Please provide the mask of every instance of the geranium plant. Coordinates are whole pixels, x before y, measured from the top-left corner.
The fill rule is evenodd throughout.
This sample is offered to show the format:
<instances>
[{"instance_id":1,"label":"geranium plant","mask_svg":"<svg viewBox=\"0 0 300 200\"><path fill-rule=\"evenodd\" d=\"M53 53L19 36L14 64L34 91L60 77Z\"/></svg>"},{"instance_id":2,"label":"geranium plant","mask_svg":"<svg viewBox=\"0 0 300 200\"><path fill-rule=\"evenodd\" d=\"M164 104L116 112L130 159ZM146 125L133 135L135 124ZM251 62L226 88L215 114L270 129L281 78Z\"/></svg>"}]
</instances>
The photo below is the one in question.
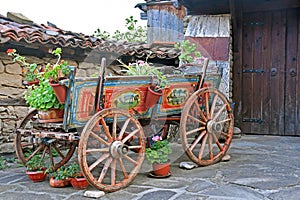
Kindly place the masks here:
<instances>
[{"instance_id":1,"label":"geranium plant","mask_svg":"<svg viewBox=\"0 0 300 200\"><path fill-rule=\"evenodd\" d=\"M49 63L44 67L40 67L35 63L31 64L27 63L26 58L23 56L19 55L15 49L8 49L7 52L8 55L13 57L13 61L21 64L21 66L25 67L24 71L25 75L27 81L30 81L38 79L40 84L34 85L29 86L27 91L24 92L25 99L29 106L38 110L46 111L51 108L59 109L63 109L64 105L58 101L57 97L50 85L50 81L57 82L63 77L70 74L70 69L68 63L61 59L62 48L57 48L51 52L56 56L57 60L53 66Z\"/></svg>"},{"instance_id":2,"label":"geranium plant","mask_svg":"<svg viewBox=\"0 0 300 200\"><path fill-rule=\"evenodd\" d=\"M18 53L17 53L16 49L9 49L6 51L9 56L13 57L13 61L19 63L23 68L22 72L25 77L25 80L30 82L42 78L49 79L54 82L58 82L60 78L64 77L70 74L70 70L69 65L67 61L61 60L61 56L62 50L61 48L56 48L56 49L52 51L52 54L57 57L57 62L53 65L52 66L49 62L45 67L39 66L35 63L31 63L31 64L26 61L26 57L22 56Z\"/></svg>"},{"instance_id":3,"label":"geranium plant","mask_svg":"<svg viewBox=\"0 0 300 200\"><path fill-rule=\"evenodd\" d=\"M181 64L185 64L192 63L197 59L201 58L201 53L198 51L196 51L196 47L197 48L195 43L190 43L190 41L188 40L183 40L179 42L174 44L174 47L180 50L181 52L180 56L178 57L181 62Z\"/></svg>"},{"instance_id":4,"label":"geranium plant","mask_svg":"<svg viewBox=\"0 0 300 200\"><path fill-rule=\"evenodd\" d=\"M64 166L59 167L58 169L54 170L53 167L50 167L46 169L45 173L49 174L52 177L56 180L64 180L69 178L69 173L67 167L63 165Z\"/></svg>"},{"instance_id":5,"label":"geranium plant","mask_svg":"<svg viewBox=\"0 0 300 200\"><path fill-rule=\"evenodd\" d=\"M161 68L157 67L156 67L149 63L145 61L139 60L138 61L133 63L129 63L129 65L127 65L123 62L121 60L117 60L122 64L122 66L126 68L126 69L120 71L126 72L125 73L126 75L135 76L156 76L157 78L153 83L155 87L154 88L155 91L160 91L165 88L168 84L168 82L166 76L160 71L158 70Z\"/></svg>"},{"instance_id":6,"label":"geranium plant","mask_svg":"<svg viewBox=\"0 0 300 200\"><path fill-rule=\"evenodd\" d=\"M75 178L79 177L83 177L83 175L79 166L77 162L74 162L74 163L68 166L67 169L69 176L70 177Z\"/></svg>"},{"instance_id":7,"label":"geranium plant","mask_svg":"<svg viewBox=\"0 0 300 200\"><path fill-rule=\"evenodd\" d=\"M48 79L40 78L41 79L38 86L33 85L28 87L28 89L24 94L26 102L28 103L31 108L34 108L38 110L42 110L45 111L51 108L62 109L64 108L64 105L60 103L59 102L50 84Z\"/></svg>"},{"instance_id":8,"label":"geranium plant","mask_svg":"<svg viewBox=\"0 0 300 200\"><path fill-rule=\"evenodd\" d=\"M159 164L168 162L169 158L168 159L168 155L172 153L172 150L170 144L167 139L163 140L161 136L155 136L151 138L152 142L151 147L147 148L146 149L146 157L151 164L155 163L159 163Z\"/></svg>"},{"instance_id":9,"label":"geranium plant","mask_svg":"<svg viewBox=\"0 0 300 200\"><path fill-rule=\"evenodd\" d=\"M51 82L58 83L60 79L70 74L70 70L69 65L67 61L61 60L61 55L62 51L61 48L57 48L51 52L51 53L57 57L57 62L53 65L52 65L48 63L45 68L45 70L44 77L50 80Z\"/></svg>"},{"instance_id":10,"label":"geranium plant","mask_svg":"<svg viewBox=\"0 0 300 200\"><path fill-rule=\"evenodd\" d=\"M26 162L26 167L27 171L41 171L45 169L45 164L44 160L41 155L37 154L38 155L34 155L31 159Z\"/></svg>"},{"instance_id":11,"label":"geranium plant","mask_svg":"<svg viewBox=\"0 0 300 200\"><path fill-rule=\"evenodd\" d=\"M13 58L13 61L18 63L23 67L22 72L22 73L24 77L27 82L32 82L38 79L39 74L42 70L42 67L39 66L35 63L31 63L33 64L27 63L27 62L25 57L20 55L21 54L17 53L16 49L9 49L5 52L7 52L7 54Z\"/></svg>"}]
</instances>

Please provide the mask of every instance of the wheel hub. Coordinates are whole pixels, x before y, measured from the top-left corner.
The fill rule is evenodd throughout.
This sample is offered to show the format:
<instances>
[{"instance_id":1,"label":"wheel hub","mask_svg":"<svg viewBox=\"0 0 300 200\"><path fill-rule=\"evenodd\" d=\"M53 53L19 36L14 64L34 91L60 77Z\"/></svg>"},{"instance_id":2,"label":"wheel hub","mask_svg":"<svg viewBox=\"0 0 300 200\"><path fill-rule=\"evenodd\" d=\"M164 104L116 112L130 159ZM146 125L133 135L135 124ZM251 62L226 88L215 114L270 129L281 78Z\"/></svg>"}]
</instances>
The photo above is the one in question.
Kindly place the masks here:
<instances>
[{"instance_id":1,"label":"wheel hub","mask_svg":"<svg viewBox=\"0 0 300 200\"><path fill-rule=\"evenodd\" d=\"M115 141L111 144L110 149L110 153L113 158L119 158L124 156L127 155L129 149L127 145L125 145L120 141Z\"/></svg>"},{"instance_id":2,"label":"wheel hub","mask_svg":"<svg viewBox=\"0 0 300 200\"><path fill-rule=\"evenodd\" d=\"M221 124L216 122L217 121L211 120L207 122L207 124L206 128L209 133L220 133L222 130L222 126Z\"/></svg>"}]
</instances>

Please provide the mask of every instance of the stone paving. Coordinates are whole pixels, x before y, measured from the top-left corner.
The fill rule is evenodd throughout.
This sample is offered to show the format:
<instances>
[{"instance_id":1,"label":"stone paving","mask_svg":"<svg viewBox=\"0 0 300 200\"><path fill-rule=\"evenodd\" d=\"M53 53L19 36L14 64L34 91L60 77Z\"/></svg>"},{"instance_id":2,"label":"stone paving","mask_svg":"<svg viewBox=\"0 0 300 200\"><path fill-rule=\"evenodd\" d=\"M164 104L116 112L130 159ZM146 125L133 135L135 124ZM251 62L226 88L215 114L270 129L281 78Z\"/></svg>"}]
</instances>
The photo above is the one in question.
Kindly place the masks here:
<instances>
[{"instance_id":1,"label":"stone paving","mask_svg":"<svg viewBox=\"0 0 300 200\"><path fill-rule=\"evenodd\" d=\"M183 152L181 145L172 143L172 147L173 151L172 156L171 176L163 179L158 179L147 177L151 167L145 161L140 173L128 187L113 193L106 193L100 200L130 199L143 200L193 200L191 199L219 200L223 199L230 200L257 200L261 199L266 200L276 200L282 199L295 200L300 199L300 137L265 136L261 135L259 136L243 136L232 141L231 147L228 153L231 157L230 161L218 163L214 165L206 167L199 167L188 170L179 168L179 163L183 161L190 161ZM48 178L45 182L34 183L30 181L25 173L25 167L14 168L16 167L0 171L0 200L43 200L47 199L60 200L66 200L91 199L83 196L84 191L76 190L71 187L61 188L53 188L49 186ZM89 186L88 190L96 190Z\"/></svg>"}]
</instances>

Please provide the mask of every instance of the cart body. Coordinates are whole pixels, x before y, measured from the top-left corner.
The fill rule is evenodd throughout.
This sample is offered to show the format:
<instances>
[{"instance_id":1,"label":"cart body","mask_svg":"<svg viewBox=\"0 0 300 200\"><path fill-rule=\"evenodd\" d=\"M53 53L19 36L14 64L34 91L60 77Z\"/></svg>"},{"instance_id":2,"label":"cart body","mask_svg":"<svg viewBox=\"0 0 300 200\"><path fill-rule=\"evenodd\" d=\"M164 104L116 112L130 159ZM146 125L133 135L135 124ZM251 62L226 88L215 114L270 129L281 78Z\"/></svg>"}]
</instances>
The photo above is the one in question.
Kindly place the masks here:
<instances>
[{"instance_id":1,"label":"cart body","mask_svg":"<svg viewBox=\"0 0 300 200\"><path fill-rule=\"evenodd\" d=\"M18 127L15 137L15 147L18 158L24 164L36 154L41 154L46 158L49 154L49 163L56 169L69 161L78 146L78 159L82 172L92 186L104 191L112 192L126 187L135 177L139 171L144 160L146 147L150 147L152 136L160 135L164 139L168 139L171 125L175 126L180 135L182 145L186 153L191 160L201 166L207 166L220 161L227 151L231 142L233 131L233 115L229 102L223 94L215 88L219 86L221 78L220 74L215 74L205 77L205 70L200 74L167 75L168 85L163 91L162 95L154 106L150 107L145 103L149 98L149 88L156 78L152 76L111 76L103 77L104 72L97 78L75 78L75 68L71 66L71 74L69 79L60 82L67 87L67 97L65 103L63 123L39 123L37 110L31 110ZM207 67L208 61L206 59L203 69Z\"/></svg>"}]
</instances>

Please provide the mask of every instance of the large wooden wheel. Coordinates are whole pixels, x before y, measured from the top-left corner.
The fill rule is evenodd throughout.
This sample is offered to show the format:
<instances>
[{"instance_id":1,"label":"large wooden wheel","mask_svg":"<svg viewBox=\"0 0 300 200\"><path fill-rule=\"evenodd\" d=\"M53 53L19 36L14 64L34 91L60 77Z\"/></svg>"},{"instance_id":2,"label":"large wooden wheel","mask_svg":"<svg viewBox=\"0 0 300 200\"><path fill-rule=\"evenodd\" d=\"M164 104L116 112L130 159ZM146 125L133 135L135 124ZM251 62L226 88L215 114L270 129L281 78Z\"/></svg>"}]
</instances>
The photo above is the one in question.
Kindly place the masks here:
<instances>
[{"instance_id":1,"label":"large wooden wheel","mask_svg":"<svg viewBox=\"0 0 300 200\"><path fill-rule=\"evenodd\" d=\"M128 186L131 181L135 178L141 167L145 156L145 141L143 129L139 121L132 116L128 111L116 108L112 108L108 109L105 109L95 114L88 122L84 128L80 138L78 153L79 164L83 172L89 183L98 189L103 191L112 192Z\"/></svg>"},{"instance_id":2,"label":"large wooden wheel","mask_svg":"<svg viewBox=\"0 0 300 200\"><path fill-rule=\"evenodd\" d=\"M189 158L194 162L201 166L205 166L213 164L221 160L229 148L232 138L234 126L234 122L232 110L228 101L224 95L219 91L213 88L204 88L195 92L187 101L182 111L180 127L180 134L183 147Z\"/></svg>"},{"instance_id":3,"label":"large wooden wheel","mask_svg":"<svg viewBox=\"0 0 300 200\"><path fill-rule=\"evenodd\" d=\"M16 154L21 163L26 164L33 156L38 154L42 156L45 160L46 165L55 169L67 163L72 156L76 148L77 144L76 142L71 142L62 140L47 138L39 138L32 135L30 131L34 131L39 128L32 125L37 119L37 110L29 110L29 112L21 122L17 128L18 129L23 129L28 130L27 132L22 134L20 133L15 133L14 144Z\"/></svg>"}]
</instances>

